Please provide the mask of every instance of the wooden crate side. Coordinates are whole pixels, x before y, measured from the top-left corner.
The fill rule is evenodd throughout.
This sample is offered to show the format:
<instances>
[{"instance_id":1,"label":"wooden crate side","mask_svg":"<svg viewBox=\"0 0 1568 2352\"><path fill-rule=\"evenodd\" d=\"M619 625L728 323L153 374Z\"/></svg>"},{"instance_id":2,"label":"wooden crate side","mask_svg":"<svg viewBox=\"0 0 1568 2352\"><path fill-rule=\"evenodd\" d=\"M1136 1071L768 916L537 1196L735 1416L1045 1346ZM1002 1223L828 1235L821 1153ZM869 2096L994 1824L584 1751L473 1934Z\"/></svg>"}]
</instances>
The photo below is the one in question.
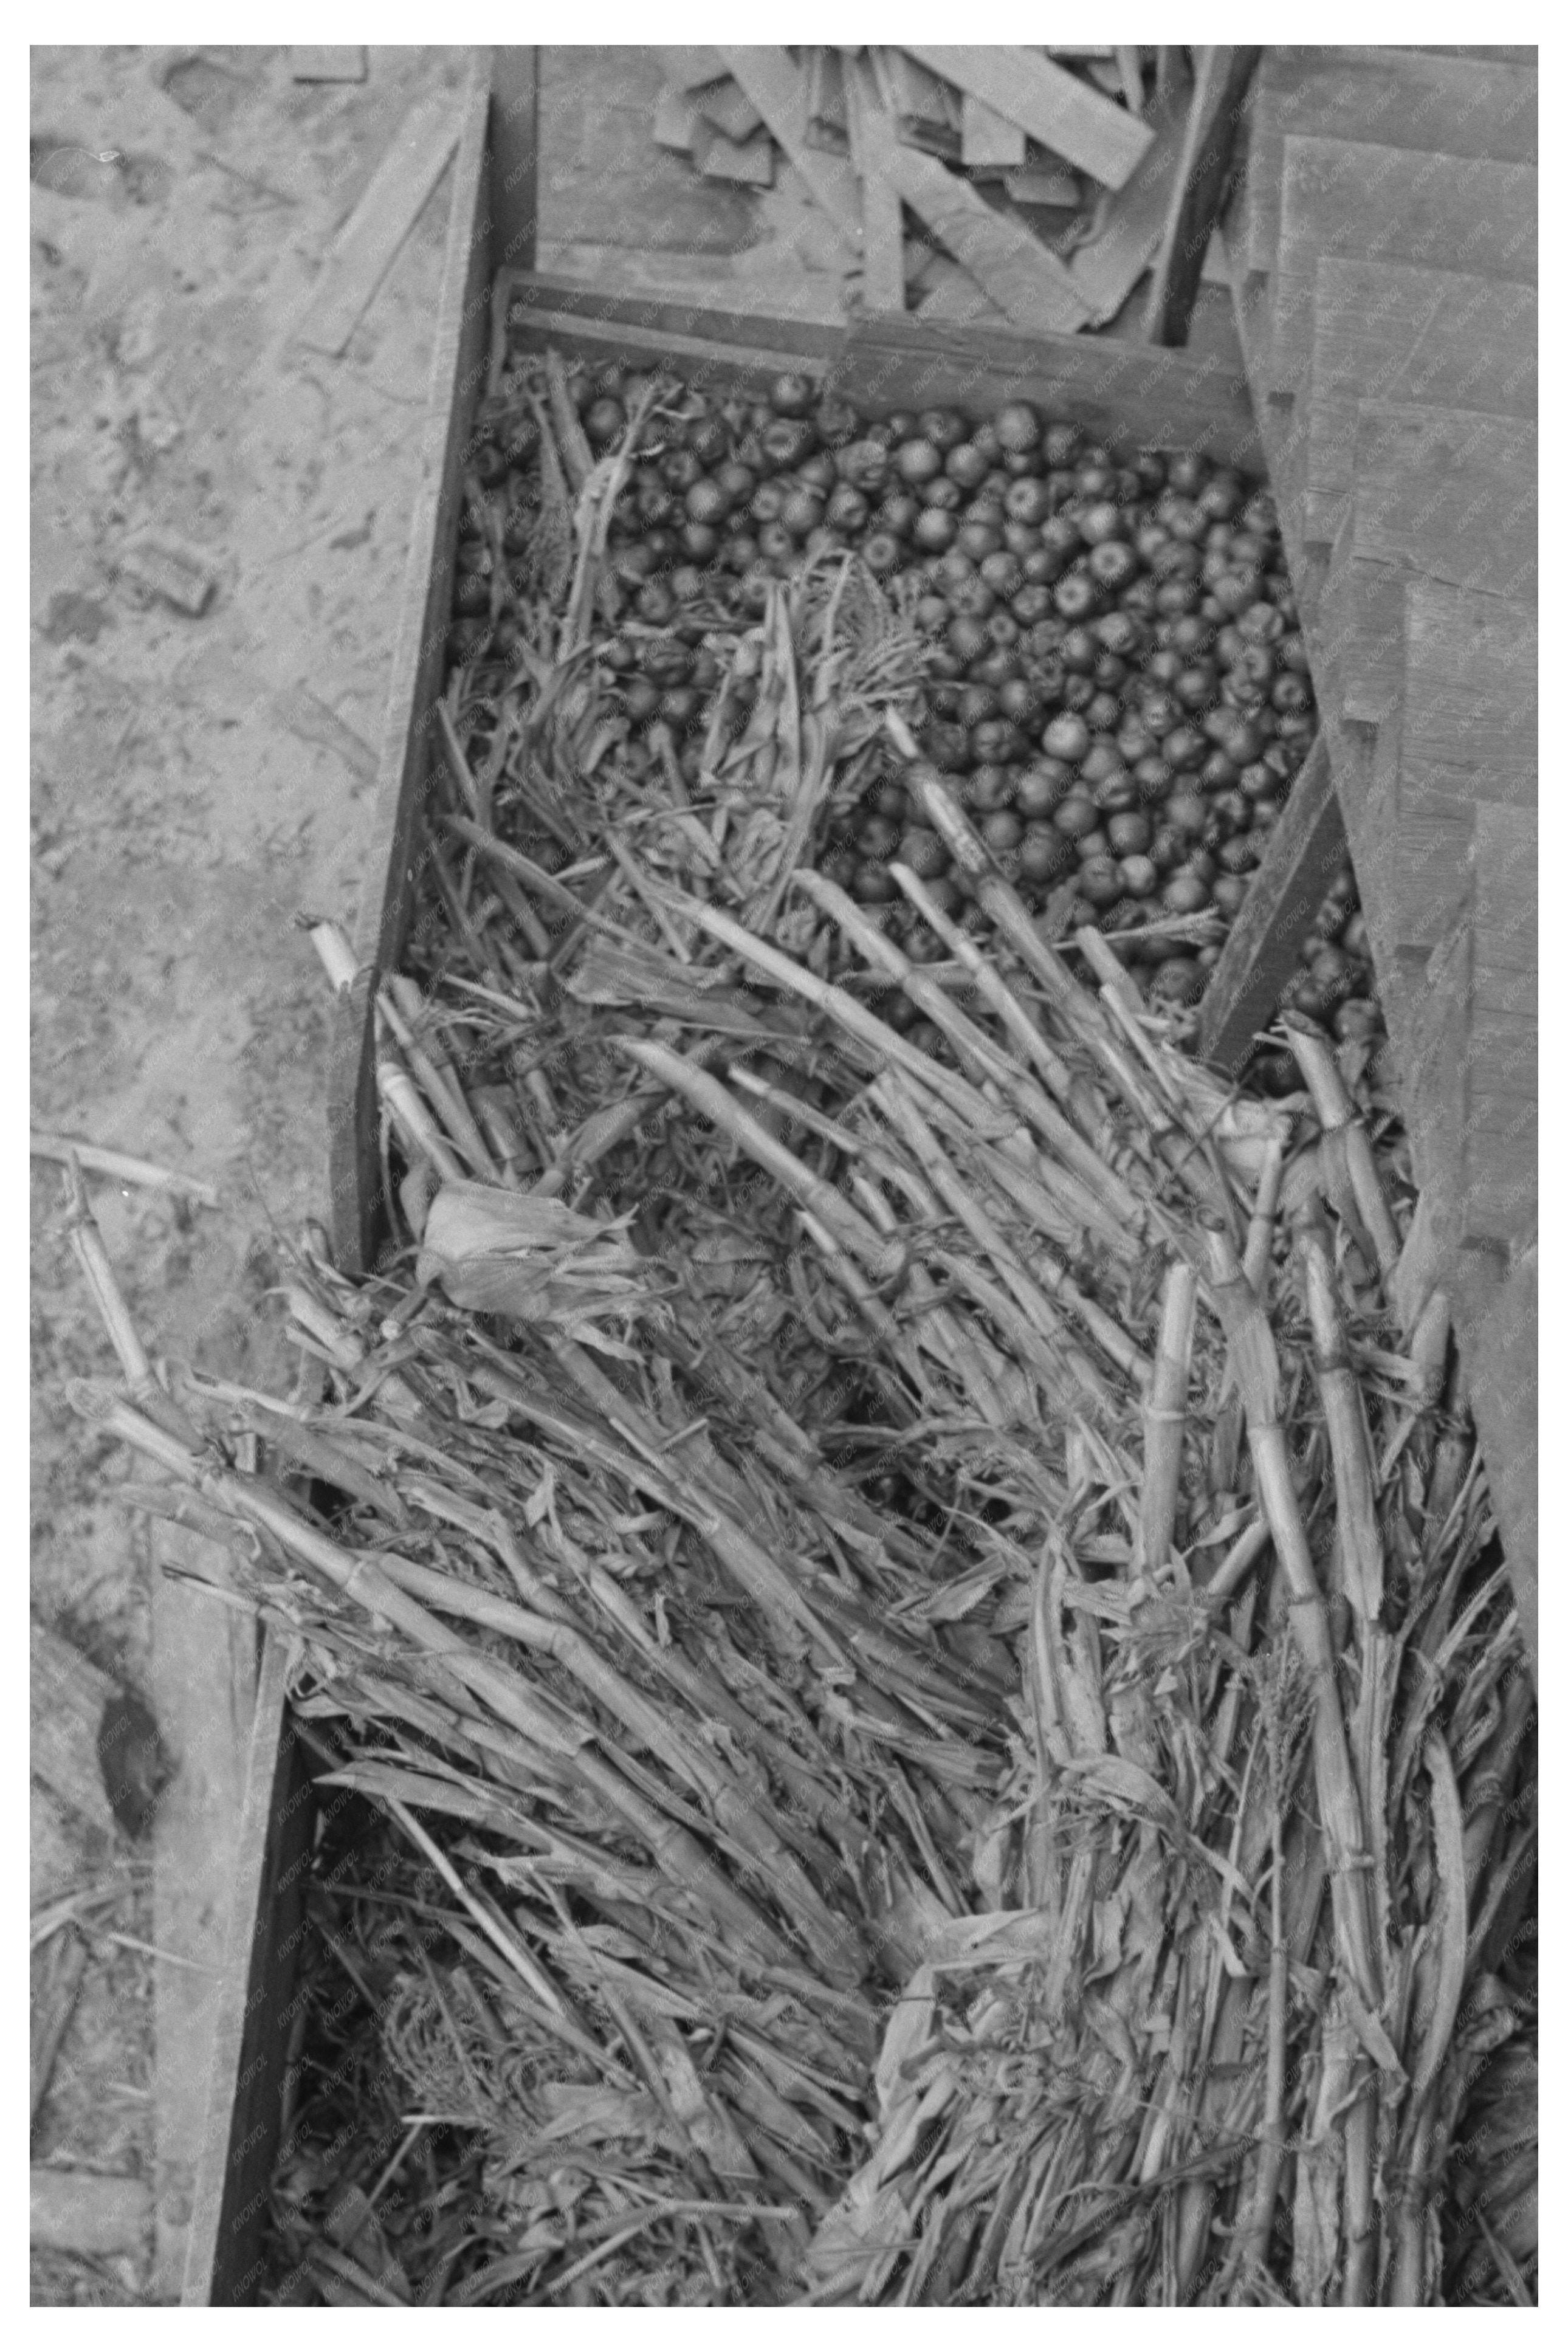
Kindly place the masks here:
<instances>
[{"instance_id":1,"label":"wooden crate side","mask_svg":"<svg viewBox=\"0 0 1568 2352\"><path fill-rule=\"evenodd\" d=\"M206 2126L196 2169L182 2302L185 2305L225 2307L253 2305L258 2299L269 2189L281 2123L281 2096L315 1813L314 1793L303 1750L287 1717L288 1645L269 1633L264 1649L249 1747L225 1975L215 2033Z\"/></svg>"},{"instance_id":2,"label":"wooden crate side","mask_svg":"<svg viewBox=\"0 0 1568 2352\"><path fill-rule=\"evenodd\" d=\"M787 366L817 375L872 415L946 404L983 413L1013 399L1031 399L1049 415L1080 422L1121 452L1152 447L1203 449L1218 461L1261 472L1263 453L1246 379L1222 365L1118 339L1012 332L994 326L949 328L918 319L877 318L842 329L776 315L735 312L647 297L604 297L580 284L519 272L504 273L496 305L520 341L606 356L618 350L636 360L671 359L756 384Z\"/></svg>"},{"instance_id":3,"label":"wooden crate side","mask_svg":"<svg viewBox=\"0 0 1568 2352\"><path fill-rule=\"evenodd\" d=\"M427 409L428 469L410 534L355 944L360 976L335 1013L329 1087L329 1176L334 1249L345 1271L364 1272L373 1263L385 1221L380 1196L374 1095L373 1007L375 983L400 954L415 907L417 821L428 773L430 714L445 682L450 575L462 491L462 473L473 414L485 378L493 255L489 164L492 96L488 72L479 77L466 106L452 198Z\"/></svg>"},{"instance_id":4,"label":"wooden crate side","mask_svg":"<svg viewBox=\"0 0 1568 2352\"><path fill-rule=\"evenodd\" d=\"M1232 1075L1246 1063L1258 1033L1272 1018L1284 986L1295 968L1300 946L1349 851L1326 740L1321 732L1298 775L1249 891L1209 980L1201 1008L1200 1046L1205 1058Z\"/></svg>"}]
</instances>

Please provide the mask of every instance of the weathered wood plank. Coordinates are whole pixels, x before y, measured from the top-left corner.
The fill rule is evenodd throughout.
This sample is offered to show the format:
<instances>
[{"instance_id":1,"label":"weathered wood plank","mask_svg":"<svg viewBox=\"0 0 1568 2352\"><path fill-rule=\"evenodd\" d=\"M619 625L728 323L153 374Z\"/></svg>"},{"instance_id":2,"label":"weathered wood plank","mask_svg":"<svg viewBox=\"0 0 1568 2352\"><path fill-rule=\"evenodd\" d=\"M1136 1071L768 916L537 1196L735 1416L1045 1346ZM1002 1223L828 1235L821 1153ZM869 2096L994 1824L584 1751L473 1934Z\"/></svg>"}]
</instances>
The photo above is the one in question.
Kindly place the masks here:
<instances>
[{"instance_id":1,"label":"weathered wood plank","mask_svg":"<svg viewBox=\"0 0 1568 2352\"><path fill-rule=\"evenodd\" d=\"M891 123L879 102L868 59L858 57L843 61L842 87L847 121L852 166L859 181L862 228L861 303L868 313L903 315L905 304L902 207L894 181L893 152L896 142Z\"/></svg>"},{"instance_id":2,"label":"weathered wood plank","mask_svg":"<svg viewBox=\"0 0 1568 2352\"><path fill-rule=\"evenodd\" d=\"M1468 63L1380 47L1269 47L1257 82L1249 150L1248 268L1271 269L1281 229L1280 199L1284 142L1289 136L1316 135L1413 151L1532 165L1537 159L1537 76L1531 68Z\"/></svg>"},{"instance_id":3,"label":"weathered wood plank","mask_svg":"<svg viewBox=\"0 0 1568 2352\"><path fill-rule=\"evenodd\" d=\"M410 110L323 261L320 279L296 339L310 348L335 357L342 352L457 147L463 120L462 103L444 98L419 102Z\"/></svg>"},{"instance_id":4,"label":"weathered wood plank","mask_svg":"<svg viewBox=\"0 0 1568 2352\"><path fill-rule=\"evenodd\" d=\"M1152 142L1152 132L1133 115L1095 93L1071 74L1039 55L1023 48L902 45L908 53L963 92L974 96L1017 124L1040 143L1111 189L1123 188Z\"/></svg>"},{"instance_id":5,"label":"weathered wood plank","mask_svg":"<svg viewBox=\"0 0 1568 2352\"><path fill-rule=\"evenodd\" d=\"M1536 594L1537 441L1534 424L1447 407L1363 401L1356 428L1353 546L1355 556L1419 572L1464 587L1527 602Z\"/></svg>"},{"instance_id":6,"label":"weathered wood plank","mask_svg":"<svg viewBox=\"0 0 1568 2352\"><path fill-rule=\"evenodd\" d=\"M735 184L771 188L774 180L774 145L764 126L742 142L731 139L709 121L701 120L695 135L691 156L703 177Z\"/></svg>"},{"instance_id":7,"label":"weathered wood plank","mask_svg":"<svg viewBox=\"0 0 1568 2352\"><path fill-rule=\"evenodd\" d=\"M1185 341L1205 260L1230 174L1246 98L1261 53L1259 47L1208 46L1198 49L1192 100L1161 245L1156 256L1143 328L1148 341L1167 347L1180 347Z\"/></svg>"},{"instance_id":8,"label":"weathered wood plank","mask_svg":"<svg viewBox=\"0 0 1568 2352\"><path fill-rule=\"evenodd\" d=\"M935 159L914 149L896 145L889 159L891 180L900 199L1017 327L1030 332L1068 333L1087 322L1091 312L1070 271L1050 249L1017 223L992 210L975 190Z\"/></svg>"},{"instance_id":9,"label":"weathered wood plank","mask_svg":"<svg viewBox=\"0 0 1568 2352\"><path fill-rule=\"evenodd\" d=\"M1537 295L1534 288L1466 273L1325 256L1316 268L1310 388L1306 404L1309 443L1307 536L1331 541L1352 486L1359 401L1427 402L1530 421L1537 413Z\"/></svg>"},{"instance_id":10,"label":"weathered wood plank","mask_svg":"<svg viewBox=\"0 0 1568 2352\"><path fill-rule=\"evenodd\" d=\"M1051 415L1071 415L1120 453L1148 447L1205 449L1219 460L1259 472L1264 457L1246 380L1229 370L1132 341L1070 334L1028 335L1000 327L952 330L911 319L874 319L845 328L644 296L607 297L575 282L509 270L498 278L496 300L515 338L538 347L549 339L605 352L620 338L627 348L750 364L744 345L764 354L773 370L806 363L873 414L947 404L978 415L1014 397L1036 401Z\"/></svg>"},{"instance_id":11,"label":"weathered wood plank","mask_svg":"<svg viewBox=\"0 0 1568 2352\"><path fill-rule=\"evenodd\" d=\"M1534 279L1538 263L1537 175L1532 167L1313 136L1289 136L1285 142L1278 261L1271 289L1272 323L1267 380L1271 391L1292 394L1300 390L1310 361L1317 267L1322 256L1409 262L1525 282Z\"/></svg>"},{"instance_id":12,"label":"weathered wood plank","mask_svg":"<svg viewBox=\"0 0 1568 2352\"><path fill-rule=\"evenodd\" d=\"M699 115L735 144L743 144L763 126L763 114L731 77L727 77L720 82L689 93Z\"/></svg>"},{"instance_id":13,"label":"weathered wood plank","mask_svg":"<svg viewBox=\"0 0 1568 2352\"><path fill-rule=\"evenodd\" d=\"M683 92L697 90L722 78L728 72L721 53L717 47L700 45L669 45L658 47L657 52L663 66L668 82L672 89Z\"/></svg>"},{"instance_id":14,"label":"weathered wood plank","mask_svg":"<svg viewBox=\"0 0 1568 2352\"><path fill-rule=\"evenodd\" d=\"M1479 1314L1461 1313L1458 1328L1473 1412L1523 1634L1534 1671L1538 1661L1538 1279L1536 1249L1532 1244L1517 1251L1500 1284L1489 1287Z\"/></svg>"},{"instance_id":15,"label":"weathered wood plank","mask_svg":"<svg viewBox=\"0 0 1568 2352\"><path fill-rule=\"evenodd\" d=\"M1460 778L1476 797L1525 806L1534 804L1537 771L1537 617L1533 607L1435 581L1415 578L1406 584L1406 651L1401 791L1447 790Z\"/></svg>"},{"instance_id":16,"label":"weathered wood plank","mask_svg":"<svg viewBox=\"0 0 1568 2352\"><path fill-rule=\"evenodd\" d=\"M763 119L773 135L806 184L811 195L851 252L858 250L861 239L858 185L847 161L810 147L806 136L808 122L805 80L783 47L724 47L721 52L727 68Z\"/></svg>"},{"instance_id":17,"label":"weathered wood plank","mask_svg":"<svg viewBox=\"0 0 1568 2352\"><path fill-rule=\"evenodd\" d=\"M288 50L291 80L301 83L362 83L367 79L367 52L363 46L296 46Z\"/></svg>"},{"instance_id":18,"label":"weathered wood plank","mask_svg":"<svg viewBox=\"0 0 1568 2352\"><path fill-rule=\"evenodd\" d=\"M1155 96L1147 112L1146 126L1153 134L1152 142L1121 193L1107 205L1091 236L1073 252L1069 266L1073 283L1087 306L1091 324L1103 325L1119 313L1159 248L1177 180L1187 125L1189 80L1184 67Z\"/></svg>"},{"instance_id":19,"label":"weathered wood plank","mask_svg":"<svg viewBox=\"0 0 1568 2352\"><path fill-rule=\"evenodd\" d=\"M1476 809L1473 847L1474 868L1475 983L1477 1001L1504 1011L1523 1001L1521 986L1534 1002L1539 961L1538 856L1538 811L1483 802Z\"/></svg>"},{"instance_id":20,"label":"weathered wood plank","mask_svg":"<svg viewBox=\"0 0 1568 2352\"><path fill-rule=\"evenodd\" d=\"M537 85L535 52L512 48L500 51L494 66L495 186L486 167L492 85L482 79L467 97L452 196L432 357L429 470L412 518L355 949L361 976L353 992L334 1010L329 1102L329 1173L333 1247L344 1270L368 1271L386 1228L380 1207L374 1055L374 982L402 953L416 896L415 827L429 769L429 719L445 678L451 562L456 544L466 442L484 380L494 263L501 249L528 250L535 211L531 173ZM500 182L511 172L518 174L504 198Z\"/></svg>"},{"instance_id":21,"label":"weathered wood plank","mask_svg":"<svg viewBox=\"0 0 1568 2352\"><path fill-rule=\"evenodd\" d=\"M1240 912L1210 977L1200 1011L1200 1049L1204 1058L1229 1073L1239 1069L1247 1058L1258 1033L1268 1024L1327 890L1347 857L1347 841L1325 739L1321 732L1297 777Z\"/></svg>"},{"instance_id":22,"label":"weathered wood plank","mask_svg":"<svg viewBox=\"0 0 1568 2352\"><path fill-rule=\"evenodd\" d=\"M205 2126L197 2157L181 2301L184 2305L232 2307L257 2303L268 2209L268 2189L275 2159L296 1962L302 1925L315 1804L305 1754L287 1716L287 1643L269 1633L264 1650L247 1756L236 1880L217 2004Z\"/></svg>"},{"instance_id":23,"label":"weathered wood plank","mask_svg":"<svg viewBox=\"0 0 1568 2352\"><path fill-rule=\"evenodd\" d=\"M1022 168L1026 159L1026 139L1023 129L969 91L963 92L961 110L961 160L965 168Z\"/></svg>"}]
</instances>

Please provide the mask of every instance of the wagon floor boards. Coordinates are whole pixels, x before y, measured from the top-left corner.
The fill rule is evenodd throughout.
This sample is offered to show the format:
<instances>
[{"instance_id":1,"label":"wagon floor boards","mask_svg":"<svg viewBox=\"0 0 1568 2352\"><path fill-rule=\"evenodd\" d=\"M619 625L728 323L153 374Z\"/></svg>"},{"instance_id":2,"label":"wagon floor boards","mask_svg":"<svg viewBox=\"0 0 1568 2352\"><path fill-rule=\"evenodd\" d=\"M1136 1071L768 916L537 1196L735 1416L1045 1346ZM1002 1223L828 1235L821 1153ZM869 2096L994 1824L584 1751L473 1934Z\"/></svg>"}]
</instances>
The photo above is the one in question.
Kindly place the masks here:
<instances>
[{"instance_id":1,"label":"wagon floor boards","mask_svg":"<svg viewBox=\"0 0 1568 2352\"><path fill-rule=\"evenodd\" d=\"M1534 922L1507 911L1535 890L1536 79L1532 52L1326 49L1267 51L1252 97L1246 182L1227 227L1243 344L1276 485L1330 751L1398 1055L1416 1167L1441 1236L1435 1262L1454 1299L1510 1567L1533 1642L1533 1274L1527 1268L1536 1221Z\"/></svg>"}]
</instances>

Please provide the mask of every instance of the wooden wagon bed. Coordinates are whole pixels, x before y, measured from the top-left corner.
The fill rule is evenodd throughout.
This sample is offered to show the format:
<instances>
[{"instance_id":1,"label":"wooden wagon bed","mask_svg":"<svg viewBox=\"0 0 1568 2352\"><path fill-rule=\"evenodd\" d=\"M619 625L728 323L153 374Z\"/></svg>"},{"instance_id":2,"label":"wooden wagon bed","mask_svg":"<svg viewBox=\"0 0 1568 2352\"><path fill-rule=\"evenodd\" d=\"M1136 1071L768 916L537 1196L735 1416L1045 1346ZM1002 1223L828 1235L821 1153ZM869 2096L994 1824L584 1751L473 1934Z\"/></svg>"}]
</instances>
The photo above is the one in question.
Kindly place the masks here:
<instances>
[{"instance_id":1,"label":"wooden wagon bed","mask_svg":"<svg viewBox=\"0 0 1568 2352\"><path fill-rule=\"evenodd\" d=\"M1431 1279L1449 1291L1510 1565L1533 1655L1536 1637L1536 446L1537 79L1533 49L1279 48L1265 51L1248 103L1247 170L1225 226L1244 355L1302 616L1328 756L1317 795L1292 808L1298 860L1343 824L1355 865L1423 1189ZM1248 914L1257 941L1252 1003L1291 961L1292 878L1284 861Z\"/></svg>"},{"instance_id":2,"label":"wooden wagon bed","mask_svg":"<svg viewBox=\"0 0 1568 2352\"><path fill-rule=\"evenodd\" d=\"M1428 1280L1449 1290L1528 1642L1535 1648L1535 883L1534 608L1535 77L1532 50L1267 50L1249 102L1247 170L1225 226L1249 384L1175 354L1083 337L967 336L890 320L857 333L592 294L532 278L537 52L510 48L475 89L458 152L431 396L429 479L413 530L353 997L340 1007L333 1053L331 1168L334 1234L346 1265L368 1262L378 1228L370 1009L377 978L399 958L413 912L415 819L429 774L465 449L484 379L498 268L540 342L676 353L694 344L738 371L787 354L863 400L997 399L1014 389L1146 440L1152 425L1273 476L1324 726L1205 1005L1210 1048L1233 1065L1272 1006L1346 840L1354 857L1423 1186ZM269 1648L258 1709L224 2011L184 2297L195 2305L255 2301L284 2082L313 1791L286 1717L283 1658Z\"/></svg>"}]
</instances>

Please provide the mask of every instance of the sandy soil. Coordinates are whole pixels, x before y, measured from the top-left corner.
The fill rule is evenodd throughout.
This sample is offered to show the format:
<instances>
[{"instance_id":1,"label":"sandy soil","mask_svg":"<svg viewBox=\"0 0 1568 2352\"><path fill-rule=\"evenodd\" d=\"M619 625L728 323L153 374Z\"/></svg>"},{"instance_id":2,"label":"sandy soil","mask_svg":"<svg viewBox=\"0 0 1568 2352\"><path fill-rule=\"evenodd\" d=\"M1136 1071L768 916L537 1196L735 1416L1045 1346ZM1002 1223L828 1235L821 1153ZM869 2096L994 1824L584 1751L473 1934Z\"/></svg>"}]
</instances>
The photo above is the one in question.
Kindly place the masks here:
<instances>
[{"instance_id":1,"label":"sandy soil","mask_svg":"<svg viewBox=\"0 0 1568 2352\"><path fill-rule=\"evenodd\" d=\"M32 52L32 1121L206 1177L222 1195L216 1213L95 1180L90 1190L110 1256L149 1349L247 1383L289 1378L274 1298L280 1242L324 1202L326 997L300 913L354 919L411 510L432 450L426 394L451 173L437 186L342 359L326 360L290 341L326 248L415 98L463 84L470 52L375 48L364 85L295 85L283 49L69 48ZM88 1973L32 2138L34 2162L141 2176L153 2191L158 2221L144 2247L101 2260L34 2254L35 2302L174 2300L190 2169L159 2137L201 2107L202 2035L174 2028L159 2058L156 2021L189 2018L176 1966L218 1950L250 1660L244 1629L158 1577L175 1545L113 1498L134 1465L71 1414L63 1383L115 1368L61 1224L59 1170L32 1163L32 1610L100 1665L153 1698L178 1766L153 1848L107 1834L32 1782L33 1910L68 1897L96 1923ZM546 52L542 95L541 265L614 284L753 290L805 314L837 315L836 259L790 177L766 200L700 184L647 137L661 74L648 50ZM126 566L149 531L182 546L216 583L199 618L149 594ZM47 1941L33 1956L36 1999L52 1963Z\"/></svg>"}]
</instances>

